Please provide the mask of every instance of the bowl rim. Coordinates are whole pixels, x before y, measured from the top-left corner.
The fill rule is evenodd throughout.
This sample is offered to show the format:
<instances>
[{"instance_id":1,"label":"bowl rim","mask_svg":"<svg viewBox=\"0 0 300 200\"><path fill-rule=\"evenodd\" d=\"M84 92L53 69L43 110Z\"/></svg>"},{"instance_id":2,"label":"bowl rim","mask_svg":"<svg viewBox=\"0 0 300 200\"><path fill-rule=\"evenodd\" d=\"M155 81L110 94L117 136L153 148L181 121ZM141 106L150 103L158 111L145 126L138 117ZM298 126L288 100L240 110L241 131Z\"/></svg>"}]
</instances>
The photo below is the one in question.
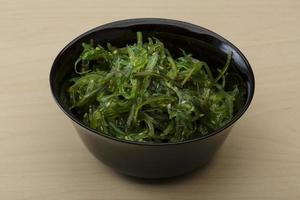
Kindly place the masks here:
<instances>
[{"instance_id":1,"label":"bowl rim","mask_svg":"<svg viewBox=\"0 0 300 200\"><path fill-rule=\"evenodd\" d=\"M246 58L240 50L234 45L226 39L218 34L210 30L200 26L187 22L172 19L160 18L134 18L128 19L120 20L104 24L91 29L81 34L74 39L65 46L58 54L55 58L51 67L49 78L51 92L54 99L59 108L74 122L82 128L87 129L90 133L98 135L118 142L136 145L153 146L178 145L185 144L207 139L208 138L216 135L222 132L226 129L231 127L235 122L239 120L249 107L254 95L255 87L255 80L253 71L250 64ZM55 75L54 71L56 64L64 52L79 40L84 37L94 32L105 29L114 28L122 28L130 26L141 25L148 25L154 24L159 25L169 25L180 28L185 29L189 31L197 34L204 33L223 41L228 45L235 50L245 63L248 71L249 71L248 76L250 84L249 85L249 93L247 97L246 101L244 105L237 113L227 124L216 130L204 136L182 141L178 142L158 143L153 142L149 142L131 141L117 138L100 132L86 125L80 120L62 106L62 103L59 99L55 94L53 84Z\"/></svg>"}]
</instances>

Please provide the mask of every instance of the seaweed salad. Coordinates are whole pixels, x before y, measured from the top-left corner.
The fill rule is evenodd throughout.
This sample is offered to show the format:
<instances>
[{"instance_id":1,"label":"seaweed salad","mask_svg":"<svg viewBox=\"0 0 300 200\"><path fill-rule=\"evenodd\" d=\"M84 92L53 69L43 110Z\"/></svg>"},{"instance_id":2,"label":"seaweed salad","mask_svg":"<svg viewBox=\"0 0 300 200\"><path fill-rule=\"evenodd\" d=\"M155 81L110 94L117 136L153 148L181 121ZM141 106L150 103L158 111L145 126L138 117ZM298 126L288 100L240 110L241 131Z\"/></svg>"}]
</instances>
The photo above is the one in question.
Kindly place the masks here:
<instances>
[{"instance_id":1,"label":"seaweed salad","mask_svg":"<svg viewBox=\"0 0 300 200\"><path fill-rule=\"evenodd\" d=\"M82 44L83 50L75 63L76 76L70 79L70 85L66 91L69 107L86 125L100 132L120 139L144 142L177 142L204 136L222 127L232 119L244 93L242 85L237 84L227 86L228 69L231 65L232 53L228 52L225 64L219 68L215 67L213 71L206 62L195 58L189 53L187 49L183 50L180 57L175 58L160 40L154 37L148 38L147 42L143 42L142 32L137 32L137 42L121 48L114 47L108 42L106 48L92 42Z\"/></svg>"}]
</instances>

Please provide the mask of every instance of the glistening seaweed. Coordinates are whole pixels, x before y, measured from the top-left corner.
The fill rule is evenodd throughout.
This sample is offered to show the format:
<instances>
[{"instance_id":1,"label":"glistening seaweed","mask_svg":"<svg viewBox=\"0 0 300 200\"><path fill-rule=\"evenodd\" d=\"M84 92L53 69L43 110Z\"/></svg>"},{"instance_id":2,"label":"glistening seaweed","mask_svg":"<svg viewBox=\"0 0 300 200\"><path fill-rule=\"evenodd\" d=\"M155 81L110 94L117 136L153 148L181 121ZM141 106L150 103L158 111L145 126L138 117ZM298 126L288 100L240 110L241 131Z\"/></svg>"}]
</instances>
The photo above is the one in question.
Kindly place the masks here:
<instances>
[{"instance_id":1,"label":"glistening seaweed","mask_svg":"<svg viewBox=\"0 0 300 200\"><path fill-rule=\"evenodd\" d=\"M75 72L79 75L71 80L71 85L67 90L70 108L76 112L84 123L100 132L122 139L134 141L161 142L176 142L203 136L222 127L231 120L237 107L241 104L240 100L244 94L243 87L238 84L228 87L227 82L228 69L231 65L232 54L229 52L224 66L215 73L212 73L211 69L206 62L196 59L182 50L182 57L174 58L169 51L158 38L148 38L148 42L143 42L142 33L137 31L137 43L120 48L115 47L108 43L107 48L91 43L82 43L83 50L75 64Z\"/></svg>"}]
</instances>

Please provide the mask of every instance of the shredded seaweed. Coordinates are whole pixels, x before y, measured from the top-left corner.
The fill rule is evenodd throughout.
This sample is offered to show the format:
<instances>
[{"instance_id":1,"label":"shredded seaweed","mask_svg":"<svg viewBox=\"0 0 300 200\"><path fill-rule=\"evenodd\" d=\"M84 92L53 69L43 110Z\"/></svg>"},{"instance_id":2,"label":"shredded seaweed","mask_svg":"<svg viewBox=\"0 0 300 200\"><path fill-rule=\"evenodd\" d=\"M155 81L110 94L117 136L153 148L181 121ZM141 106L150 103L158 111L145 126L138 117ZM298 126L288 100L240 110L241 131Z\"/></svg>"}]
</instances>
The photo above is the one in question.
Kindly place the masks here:
<instances>
[{"instance_id":1,"label":"shredded seaweed","mask_svg":"<svg viewBox=\"0 0 300 200\"><path fill-rule=\"evenodd\" d=\"M236 102L243 93L240 85L231 86L229 91L227 90L226 77L231 63L232 53L228 53L224 67L215 71L219 73L214 74L206 62L199 60L184 52L181 57L174 58L158 38L148 38L148 42L143 42L142 32L137 32L137 43L120 48L115 47L108 43L106 49L100 45L94 46L93 42L82 44L83 50L75 64L76 77L71 79L71 86L66 90L69 101L70 109L78 111L80 119L90 127L106 134L125 140L151 142L178 142L206 135L222 127L232 119L236 106Z\"/></svg>"}]
</instances>

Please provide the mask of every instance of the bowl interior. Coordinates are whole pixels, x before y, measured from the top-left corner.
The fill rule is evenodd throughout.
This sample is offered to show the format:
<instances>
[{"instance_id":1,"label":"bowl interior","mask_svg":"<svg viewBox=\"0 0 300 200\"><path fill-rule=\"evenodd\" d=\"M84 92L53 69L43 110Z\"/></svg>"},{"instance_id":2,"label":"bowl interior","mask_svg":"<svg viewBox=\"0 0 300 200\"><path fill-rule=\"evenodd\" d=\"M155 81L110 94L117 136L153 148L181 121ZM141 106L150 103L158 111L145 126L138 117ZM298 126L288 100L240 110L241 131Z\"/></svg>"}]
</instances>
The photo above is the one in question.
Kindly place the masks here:
<instances>
[{"instance_id":1,"label":"bowl interior","mask_svg":"<svg viewBox=\"0 0 300 200\"><path fill-rule=\"evenodd\" d=\"M230 68L231 73L238 73L242 78L246 91L245 98L241 107L236 110L236 116L231 120L231 124L239 118L243 114L250 104L254 90L254 80L253 73L249 64L241 52L232 44L220 36L204 28L183 22L171 20L159 19L136 19L132 20L124 20L104 25L91 30L78 37L68 44L59 54L56 58L53 64L50 75L50 85L55 99L66 114L78 123L82 123L74 114L69 111L65 95L65 89L68 83L64 81L74 75L74 64L81 52L83 42L88 43L93 40L94 44L100 44L106 47L106 43L108 42L117 47L123 47L128 44L132 44L136 42L136 32L142 30L144 42L149 37L155 37L162 41L174 57L182 55L180 48L184 49L187 53L191 53L194 57L205 61L215 72L217 68L222 68L226 61L227 53L232 52L232 59ZM227 81L231 82L231 86L236 81L234 77L230 77Z\"/></svg>"}]
</instances>

